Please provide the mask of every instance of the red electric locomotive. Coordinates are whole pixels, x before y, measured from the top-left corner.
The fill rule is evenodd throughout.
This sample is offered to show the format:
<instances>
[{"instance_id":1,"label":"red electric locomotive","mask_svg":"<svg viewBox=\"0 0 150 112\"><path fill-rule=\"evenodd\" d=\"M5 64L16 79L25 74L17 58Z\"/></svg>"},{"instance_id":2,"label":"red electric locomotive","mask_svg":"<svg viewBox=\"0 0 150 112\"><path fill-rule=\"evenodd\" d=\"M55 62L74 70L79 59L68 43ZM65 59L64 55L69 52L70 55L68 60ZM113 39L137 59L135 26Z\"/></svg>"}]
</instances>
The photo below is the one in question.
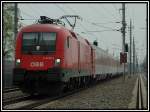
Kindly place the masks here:
<instances>
[{"instance_id":1,"label":"red electric locomotive","mask_svg":"<svg viewBox=\"0 0 150 112\"><path fill-rule=\"evenodd\" d=\"M83 82L83 84L92 77L93 73L92 74L93 70L92 55L92 48L87 40L84 39L79 36L70 30L69 30L62 26L53 24L35 24L24 27L20 30L17 36L16 45L16 50L15 61L16 65L14 69L13 81L15 85L17 85L25 92L32 93L30 94L38 93L42 93L53 92L49 90L53 90L57 91L61 90L65 87L67 88L71 88L75 86L80 86ZM46 18L40 20L42 20L42 22L46 20L47 22Z\"/></svg>"}]
</instances>

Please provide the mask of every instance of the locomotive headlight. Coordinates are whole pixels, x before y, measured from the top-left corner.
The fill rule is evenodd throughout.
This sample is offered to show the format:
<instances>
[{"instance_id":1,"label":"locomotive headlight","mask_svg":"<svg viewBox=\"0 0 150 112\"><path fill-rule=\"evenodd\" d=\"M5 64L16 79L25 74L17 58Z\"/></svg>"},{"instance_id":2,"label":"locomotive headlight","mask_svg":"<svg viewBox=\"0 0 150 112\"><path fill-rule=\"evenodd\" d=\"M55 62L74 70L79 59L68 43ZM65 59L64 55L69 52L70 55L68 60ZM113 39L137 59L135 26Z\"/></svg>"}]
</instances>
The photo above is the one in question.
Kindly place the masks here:
<instances>
[{"instance_id":1,"label":"locomotive headlight","mask_svg":"<svg viewBox=\"0 0 150 112\"><path fill-rule=\"evenodd\" d=\"M60 59L55 59L55 66L59 65L61 61Z\"/></svg>"},{"instance_id":2,"label":"locomotive headlight","mask_svg":"<svg viewBox=\"0 0 150 112\"><path fill-rule=\"evenodd\" d=\"M16 59L16 65L18 65L22 62L21 61L20 59Z\"/></svg>"},{"instance_id":3,"label":"locomotive headlight","mask_svg":"<svg viewBox=\"0 0 150 112\"><path fill-rule=\"evenodd\" d=\"M55 61L56 63L60 63L60 59L56 59Z\"/></svg>"},{"instance_id":4,"label":"locomotive headlight","mask_svg":"<svg viewBox=\"0 0 150 112\"><path fill-rule=\"evenodd\" d=\"M19 58L18 60L17 58L16 63L20 63L21 62Z\"/></svg>"}]
</instances>

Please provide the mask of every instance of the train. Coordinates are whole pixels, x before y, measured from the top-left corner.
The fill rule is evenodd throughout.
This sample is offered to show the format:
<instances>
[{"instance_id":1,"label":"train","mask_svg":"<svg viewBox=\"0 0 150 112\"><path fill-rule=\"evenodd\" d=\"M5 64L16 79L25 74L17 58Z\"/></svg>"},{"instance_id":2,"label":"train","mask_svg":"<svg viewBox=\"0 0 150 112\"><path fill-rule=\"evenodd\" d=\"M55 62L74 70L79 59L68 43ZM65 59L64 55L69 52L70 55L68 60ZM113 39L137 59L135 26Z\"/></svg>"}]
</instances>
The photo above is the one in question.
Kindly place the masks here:
<instances>
[{"instance_id":1,"label":"train","mask_svg":"<svg viewBox=\"0 0 150 112\"><path fill-rule=\"evenodd\" d=\"M44 94L59 93L65 90L69 90L81 87L92 84L92 83L103 79L110 78L117 75L122 75L123 71L123 67L119 60L115 58L106 51L98 47L98 43L99 42L95 41L91 44L89 41L73 31L67 28L62 25L55 24L51 19L50 23L46 18L41 18L41 22L23 27L17 34L15 50L15 66L13 70L13 84L18 86L23 92L31 94L31 95L36 94Z\"/></svg>"}]
</instances>

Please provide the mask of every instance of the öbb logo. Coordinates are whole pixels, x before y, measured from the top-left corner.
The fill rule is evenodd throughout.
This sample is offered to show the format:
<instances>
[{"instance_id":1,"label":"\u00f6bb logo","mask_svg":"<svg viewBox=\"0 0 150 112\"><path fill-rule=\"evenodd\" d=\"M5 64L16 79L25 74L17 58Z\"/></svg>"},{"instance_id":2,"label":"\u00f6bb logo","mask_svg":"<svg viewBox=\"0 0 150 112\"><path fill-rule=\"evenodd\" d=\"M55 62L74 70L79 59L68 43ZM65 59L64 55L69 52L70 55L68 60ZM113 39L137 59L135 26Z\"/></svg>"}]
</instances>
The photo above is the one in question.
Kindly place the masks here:
<instances>
[{"instance_id":1,"label":"\u00f6bb logo","mask_svg":"<svg viewBox=\"0 0 150 112\"><path fill-rule=\"evenodd\" d=\"M30 65L32 67L43 67L44 65L44 63L42 62L31 62Z\"/></svg>"}]
</instances>

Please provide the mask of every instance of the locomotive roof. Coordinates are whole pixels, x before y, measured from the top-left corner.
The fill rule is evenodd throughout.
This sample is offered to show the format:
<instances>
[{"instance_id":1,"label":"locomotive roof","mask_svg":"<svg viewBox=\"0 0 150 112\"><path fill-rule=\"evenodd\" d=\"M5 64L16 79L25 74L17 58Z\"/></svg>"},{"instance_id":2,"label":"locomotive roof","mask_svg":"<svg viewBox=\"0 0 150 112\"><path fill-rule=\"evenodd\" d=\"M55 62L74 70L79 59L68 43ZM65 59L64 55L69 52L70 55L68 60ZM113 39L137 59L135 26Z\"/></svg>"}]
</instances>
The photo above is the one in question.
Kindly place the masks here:
<instances>
[{"instance_id":1,"label":"locomotive roof","mask_svg":"<svg viewBox=\"0 0 150 112\"><path fill-rule=\"evenodd\" d=\"M50 24L31 24L33 25L29 25L22 28L21 31L42 31L40 30L44 31L42 30L49 31L50 30L56 32L63 30L68 30L66 28L60 25Z\"/></svg>"}]
</instances>

